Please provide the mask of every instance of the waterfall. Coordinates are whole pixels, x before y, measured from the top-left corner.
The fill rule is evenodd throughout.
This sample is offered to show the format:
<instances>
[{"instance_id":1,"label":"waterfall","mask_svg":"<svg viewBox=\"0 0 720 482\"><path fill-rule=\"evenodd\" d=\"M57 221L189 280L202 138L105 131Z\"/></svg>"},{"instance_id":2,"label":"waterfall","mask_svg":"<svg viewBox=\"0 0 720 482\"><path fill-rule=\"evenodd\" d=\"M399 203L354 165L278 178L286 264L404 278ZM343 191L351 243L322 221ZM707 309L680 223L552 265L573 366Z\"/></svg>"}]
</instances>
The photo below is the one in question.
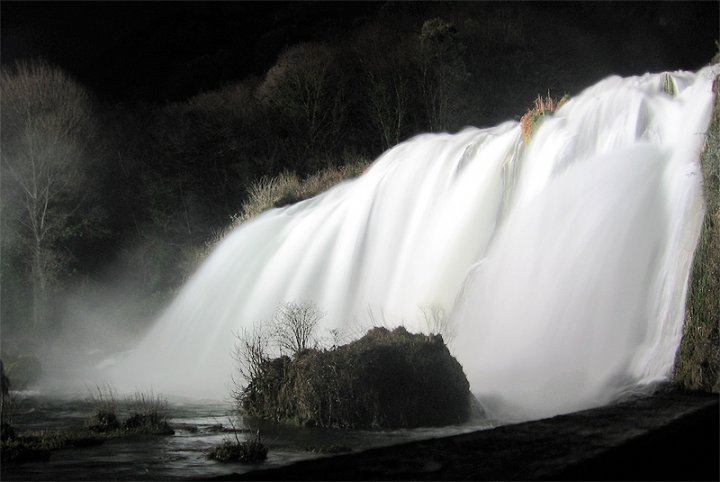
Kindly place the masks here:
<instances>
[{"instance_id":1,"label":"waterfall","mask_svg":"<svg viewBox=\"0 0 720 482\"><path fill-rule=\"evenodd\" d=\"M712 111L712 82L719 68L710 66L696 73L682 71L625 78L609 77L580 93L543 121L526 144L519 123L512 120L488 129L467 128L456 134L423 134L386 151L361 177L341 184L313 198L285 208L272 209L232 230L200 267L133 352L110 369L111 380L121 389L152 387L155 392L226 398L235 364L231 356L236 331L271 318L279 302L311 300L325 312L319 331L369 326L368 312L390 327L404 324L410 331L429 331L421 310L431 306L448 316L450 349L464 367L474 393L489 415L501 420L527 420L601 405L670 376L681 333L687 280L703 214L699 157Z\"/></svg>"}]
</instances>

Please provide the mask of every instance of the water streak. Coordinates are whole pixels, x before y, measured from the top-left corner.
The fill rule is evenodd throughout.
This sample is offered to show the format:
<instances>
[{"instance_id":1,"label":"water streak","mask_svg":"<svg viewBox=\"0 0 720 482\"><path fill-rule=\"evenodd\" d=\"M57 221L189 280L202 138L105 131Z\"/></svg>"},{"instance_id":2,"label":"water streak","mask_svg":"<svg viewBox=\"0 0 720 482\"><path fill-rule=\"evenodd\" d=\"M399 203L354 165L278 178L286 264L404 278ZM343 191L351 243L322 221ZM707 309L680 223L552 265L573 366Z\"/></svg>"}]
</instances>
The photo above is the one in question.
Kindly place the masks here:
<instances>
[{"instance_id":1,"label":"water streak","mask_svg":"<svg viewBox=\"0 0 720 482\"><path fill-rule=\"evenodd\" d=\"M231 355L234 331L269 318L281 301L313 300L327 313L320 329L348 329L365 320L369 309L391 326L403 324L412 331L428 331L419 308L439 305L449 316L455 340L450 348L464 366L473 391L491 416L504 420L530 419L601 405L632 389L669 377L680 335L688 274L703 212L698 161L712 106L711 82L718 69L706 68L697 73L670 72L678 91L674 96L663 91L664 73L627 78L610 77L585 90L544 121L526 146L516 121L485 129L468 128L456 134L422 134L387 151L360 177L291 207L271 210L230 233L170 305L135 351L112 370L114 381L121 390L151 386L157 392L226 397L234 364Z\"/></svg>"}]
</instances>

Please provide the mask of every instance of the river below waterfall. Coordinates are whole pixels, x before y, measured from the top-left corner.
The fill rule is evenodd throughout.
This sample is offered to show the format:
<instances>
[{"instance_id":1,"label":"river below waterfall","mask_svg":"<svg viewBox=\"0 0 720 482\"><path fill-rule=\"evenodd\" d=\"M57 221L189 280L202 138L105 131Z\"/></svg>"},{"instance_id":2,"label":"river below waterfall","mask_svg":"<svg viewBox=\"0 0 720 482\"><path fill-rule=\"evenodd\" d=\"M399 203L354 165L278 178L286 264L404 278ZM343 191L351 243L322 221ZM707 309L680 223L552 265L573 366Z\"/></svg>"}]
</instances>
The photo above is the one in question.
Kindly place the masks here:
<instances>
[{"instance_id":1,"label":"river below waterfall","mask_svg":"<svg viewBox=\"0 0 720 482\"><path fill-rule=\"evenodd\" d=\"M300 460L324 456L331 451L355 451L410 441L463 433L493 427L493 423L486 420L474 420L463 425L405 430L338 430L297 428L239 419L233 415L230 402L173 400L168 403L169 423L176 433L171 436L134 436L107 440L100 445L51 451L50 460L7 464L2 465L1 480L136 480L201 479L231 473L241 473L260 468L278 467ZM58 398L31 392L19 392L16 396L12 419L13 425L20 434L32 431L68 431L82 429L95 408L91 401L80 399ZM259 428L263 442L269 447L267 461L258 465L216 462L207 458L206 453L214 446L234 437L236 432L240 440L253 435Z\"/></svg>"}]
</instances>

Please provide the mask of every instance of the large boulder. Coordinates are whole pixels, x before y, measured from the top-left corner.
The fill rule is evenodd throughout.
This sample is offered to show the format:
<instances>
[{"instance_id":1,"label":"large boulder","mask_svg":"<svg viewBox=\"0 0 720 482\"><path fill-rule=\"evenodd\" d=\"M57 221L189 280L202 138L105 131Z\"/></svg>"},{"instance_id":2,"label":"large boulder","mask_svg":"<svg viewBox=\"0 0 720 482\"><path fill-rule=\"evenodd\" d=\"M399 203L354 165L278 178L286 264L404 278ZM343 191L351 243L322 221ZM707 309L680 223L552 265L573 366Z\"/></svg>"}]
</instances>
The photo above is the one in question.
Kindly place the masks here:
<instances>
[{"instance_id":1,"label":"large boulder","mask_svg":"<svg viewBox=\"0 0 720 482\"><path fill-rule=\"evenodd\" d=\"M274 359L264 364L258 376L251 380L240 396L241 409L247 415L305 426L348 428L407 428L423 426L438 426L462 423L469 417L471 396L468 382L460 364L449 352L440 335L411 334L401 327L391 331L384 328L374 328L359 340L330 350L304 350L292 359L285 357Z\"/></svg>"}]
</instances>

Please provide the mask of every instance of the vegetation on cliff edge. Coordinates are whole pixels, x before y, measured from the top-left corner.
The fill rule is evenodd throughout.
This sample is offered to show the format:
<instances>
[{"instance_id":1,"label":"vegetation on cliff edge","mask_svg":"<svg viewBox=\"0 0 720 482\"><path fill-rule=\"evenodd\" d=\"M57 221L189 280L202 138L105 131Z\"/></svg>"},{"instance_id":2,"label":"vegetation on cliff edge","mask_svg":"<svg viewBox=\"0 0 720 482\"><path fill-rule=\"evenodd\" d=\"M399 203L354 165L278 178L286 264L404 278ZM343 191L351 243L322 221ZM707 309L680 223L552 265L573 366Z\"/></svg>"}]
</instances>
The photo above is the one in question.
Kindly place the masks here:
<instances>
[{"instance_id":1,"label":"vegetation on cliff edge","mask_svg":"<svg viewBox=\"0 0 720 482\"><path fill-rule=\"evenodd\" d=\"M703 177L703 189L706 211L698 244L695 252L687 297L685 322L681 344L676 358L674 378L678 384L687 389L720 392L720 233L720 75L714 81L715 102L710 126L708 130L704 149L700 158Z\"/></svg>"}]
</instances>

